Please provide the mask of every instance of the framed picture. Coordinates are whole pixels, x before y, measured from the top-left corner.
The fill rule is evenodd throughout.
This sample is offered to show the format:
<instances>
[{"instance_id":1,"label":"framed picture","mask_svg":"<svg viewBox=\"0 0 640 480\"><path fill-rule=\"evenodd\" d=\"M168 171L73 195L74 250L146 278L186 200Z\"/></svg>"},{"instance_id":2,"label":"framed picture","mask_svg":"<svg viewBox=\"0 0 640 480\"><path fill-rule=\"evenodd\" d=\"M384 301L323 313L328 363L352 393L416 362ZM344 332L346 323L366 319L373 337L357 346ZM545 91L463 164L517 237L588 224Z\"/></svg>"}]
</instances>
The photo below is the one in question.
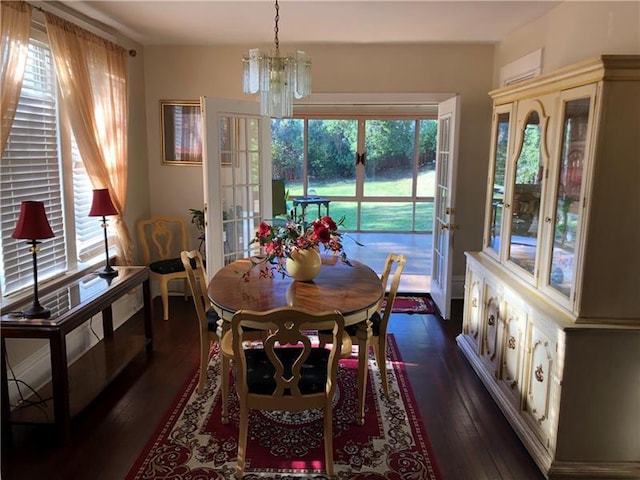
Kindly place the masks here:
<instances>
[{"instance_id":1,"label":"framed picture","mask_svg":"<svg viewBox=\"0 0 640 480\"><path fill-rule=\"evenodd\" d=\"M162 163L168 165L201 165L203 156L202 151L202 133L201 110L200 101L188 101L160 100L161 124L161 143Z\"/></svg>"}]
</instances>

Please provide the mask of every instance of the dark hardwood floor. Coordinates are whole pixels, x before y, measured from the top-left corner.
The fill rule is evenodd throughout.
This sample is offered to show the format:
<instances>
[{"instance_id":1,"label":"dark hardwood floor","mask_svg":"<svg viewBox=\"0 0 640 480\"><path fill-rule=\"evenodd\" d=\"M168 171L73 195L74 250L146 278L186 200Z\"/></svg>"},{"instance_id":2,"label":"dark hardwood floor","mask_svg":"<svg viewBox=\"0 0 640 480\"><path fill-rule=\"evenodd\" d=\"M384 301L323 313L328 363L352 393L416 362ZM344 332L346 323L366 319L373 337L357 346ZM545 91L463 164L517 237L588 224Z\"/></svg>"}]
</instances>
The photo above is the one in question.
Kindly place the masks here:
<instances>
[{"instance_id":1,"label":"dark hardwood floor","mask_svg":"<svg viewBox=\"0 0 640 480\"><path fill-rule=\"evenodd\" d=\"M13 426L13 445L2 444L2 480L52 479L77 480L117 480L123 478L171 404L176 394L198 363L197 324L192 304L179 297L171 297L171 319L167 323L161 319L160 299L156 297L154 305L154 353L149 358L142 353L72 424L72 438L66 445L57 446L51 431L47 427ZM398 343L439 466L445 480L544 480L543 476L457 347L454 338L460 332L462 304L456 301L453 320L444 321L433 315L393 315L389 326ZM142 329L140 314L120 328Z\"/></svg>"}]
</instances>

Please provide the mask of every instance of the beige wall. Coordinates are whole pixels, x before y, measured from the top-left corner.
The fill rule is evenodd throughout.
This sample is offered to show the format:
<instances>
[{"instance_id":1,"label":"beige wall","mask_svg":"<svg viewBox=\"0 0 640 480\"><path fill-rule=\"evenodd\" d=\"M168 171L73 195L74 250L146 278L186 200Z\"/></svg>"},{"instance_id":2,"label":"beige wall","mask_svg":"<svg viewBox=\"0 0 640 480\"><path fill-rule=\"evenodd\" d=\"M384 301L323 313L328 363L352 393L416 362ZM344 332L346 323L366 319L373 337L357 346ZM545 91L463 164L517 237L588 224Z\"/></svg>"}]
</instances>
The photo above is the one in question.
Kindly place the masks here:
<instances>
[{"instance_id":1,"label":"beige wall","mask_svg":"<svg viewBox=\"0 0 640 480\"><path fill-rule=\"evenodd\" d=\"M506 37L497 47L495 58L494 86L498 86L499 68L537 49L543 48L543 73L547 73L583 60L603 54L640 54L640 1L614 2L600 2L566 1L539 19L517 30Z\"/></svg>"},{"instance_id":2,"label":"beige wall","mask_svg":"<svg viewBox=\"0 0 640 480\"><path fill-rule=\"evenodd\" d=\"M296 45L312 57L313 93L459 93L462 99L460 158L457 207L460 229L457 235L454 274L464 275L463 250L480 248L485 184L490 126L490 101L487 93L491 87L494 46L486 45ZM162 165L160 160L159 99L197 99L201 96L256 99L242 94L241 75L241 56L249 46L230 46L226 47L146 47L145 52L145 72L151 213L188 216L188 209L202 206L202 172L200 167Z\"/></svg>"}]
</instances>

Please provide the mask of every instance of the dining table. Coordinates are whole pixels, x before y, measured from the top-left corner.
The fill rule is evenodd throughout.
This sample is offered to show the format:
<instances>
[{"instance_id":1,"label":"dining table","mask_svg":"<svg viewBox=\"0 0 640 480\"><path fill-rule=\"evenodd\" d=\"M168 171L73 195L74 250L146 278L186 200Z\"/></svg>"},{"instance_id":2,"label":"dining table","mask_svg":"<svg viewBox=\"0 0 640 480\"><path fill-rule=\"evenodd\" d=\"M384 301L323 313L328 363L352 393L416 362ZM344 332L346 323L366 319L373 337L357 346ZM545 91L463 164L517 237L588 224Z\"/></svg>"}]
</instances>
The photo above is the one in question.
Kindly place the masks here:
<instances>
[{"instance_id":1,"label":"dining table","mask_svg":"<svg viewBox=\"0 0 640 480\"><path fill-rule=\"evenodd\" d=\"M355 421L360 425L364 424L366 387L367 383L369 342L372 334L370 318L378 309L384 296L381 281L376 272L363 263L353 260L345 261L338 255L322 255L322 264L319 274L311 281L304 282L294 280L276 270L266 274L261 274L265 265L252 266L251 258L240 259L226 265L215 274L208 284L208 296L214 308L227 328L233 315L239 310L266 311L287 306L303 308L313 312L321 312L329 310L337 310L344 316L345 326L357 325L358 355L358 410Z\"/></svg>"}]
</instances>

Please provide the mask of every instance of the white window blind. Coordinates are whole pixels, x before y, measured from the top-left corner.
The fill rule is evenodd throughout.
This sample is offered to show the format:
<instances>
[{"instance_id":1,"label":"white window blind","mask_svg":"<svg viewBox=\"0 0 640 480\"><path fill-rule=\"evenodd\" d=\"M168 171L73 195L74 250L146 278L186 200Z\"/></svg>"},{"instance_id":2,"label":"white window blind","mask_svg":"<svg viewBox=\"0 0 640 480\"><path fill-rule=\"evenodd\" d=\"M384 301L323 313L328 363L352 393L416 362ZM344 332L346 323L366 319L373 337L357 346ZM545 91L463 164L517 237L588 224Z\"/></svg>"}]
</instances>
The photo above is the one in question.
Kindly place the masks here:
<instances>
[{"instance_id":1,"label":"white window blind","mask_svg":"<svg viewBox=\"0 0 640 480\"><path fill-rule=\"evenodd\" d=\"M76 249L79 262L84 262L101 254L104 255L104 236L101 225L101 218L87 216L90 210L93 197L93 189L85 169L84 164L80 155L75 141L72 137L72 143L73 189L76 235Z\"/></svg>"},{"instance_id":2,"label":"white window blind","mask_svg":"<svg viewBox=\"0 0 640 480\"><path fill-rule=\"evenodd\" d=\"M8 143L0 163L0 288L4 296L31 286L33 281L32 256L25 241L11 238L19 217L21 202L27 200L44 201L47 218L56 237L43 240L37 257L39 282L94 259L104 257L104 239L100 219L88 216L92 200L92 187L72 134L69 145L60 145L61 140L69 136L60 135L60 116L58 111L56 81L52 55L45 35L35 27L32 31L25 76L15 118L9 136ZM72 187L64 191L62 178L73 180L65 183ZM62 152L70 152L71 159L62 160Z\"/></svg>"},{"instance_id":3,"label":"white window blind","mask_svg":"<svg viewBox=\"0 0 640 480\"><path fill-rule=\"evenodd\" d=\"M10 238L18 220L22 201L29 200L44 201L47 218L56 237L43 241L38 256L38 279L43 280L65 270L67 265L61 185L58 139L56 96L53 61L50 50L45 43L32 39L29 46L28 59L23 85L14 121L0 166L0 187L2 242L2 263L1 286L5 295L32 283L32 257L24 241Z\"/></svg>"}]
</instances>

